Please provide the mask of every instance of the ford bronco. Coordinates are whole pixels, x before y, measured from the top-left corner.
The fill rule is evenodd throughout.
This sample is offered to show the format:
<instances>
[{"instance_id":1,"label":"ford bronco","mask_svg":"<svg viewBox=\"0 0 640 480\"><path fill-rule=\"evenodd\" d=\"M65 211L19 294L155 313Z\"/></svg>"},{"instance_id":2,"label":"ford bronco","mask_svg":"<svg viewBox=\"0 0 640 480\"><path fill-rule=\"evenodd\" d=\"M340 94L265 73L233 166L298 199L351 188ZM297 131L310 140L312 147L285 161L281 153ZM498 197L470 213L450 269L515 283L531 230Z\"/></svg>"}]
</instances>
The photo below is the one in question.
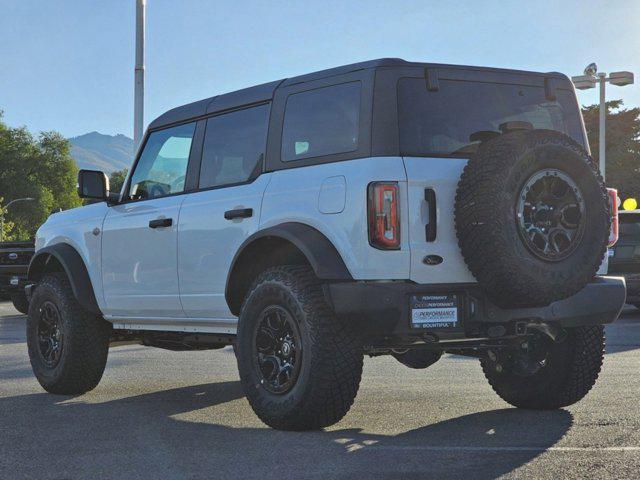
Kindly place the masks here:
<instances>
[{"instance_id":1,"label":"ford bronco","mask_svg":"<svg viewBox=\"0 0 640 480\"><path fill-rule=\"evenodd\" d=\"M615 321L625 301L624 279L601 275L615 213L589 148L573 85L565 75L380 59L299 76L213 97L170 110L151 123L121 192L110 192L107 176L97 171L79 172L79 195L99 202L51 216L37 233L36 252L29 269L28 348L33 370L43 389L55 394L80 394L96 387L103 373L110 344L129 341L172 350L214 349L233 344L244 394L260 419L273 428L289 430L319 429L335 423L347 413L359 389L364 355L390 355L409 368L427 368L447 352L478 358L490 384L501 398L519 408L554 409L576 403L591 389L601 369L605 342L603 325Z\"/></svg>"}]
</instances>

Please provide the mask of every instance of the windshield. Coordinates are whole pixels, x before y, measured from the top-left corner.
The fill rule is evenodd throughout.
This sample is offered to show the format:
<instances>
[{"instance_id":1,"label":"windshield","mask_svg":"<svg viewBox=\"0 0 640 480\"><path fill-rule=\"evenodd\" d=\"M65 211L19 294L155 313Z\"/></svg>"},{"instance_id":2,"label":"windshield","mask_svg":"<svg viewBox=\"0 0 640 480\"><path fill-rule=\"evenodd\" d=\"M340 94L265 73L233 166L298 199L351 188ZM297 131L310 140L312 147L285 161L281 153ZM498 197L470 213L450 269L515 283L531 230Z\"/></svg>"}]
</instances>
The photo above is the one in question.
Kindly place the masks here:
<instances>
[{"instance_id":1,"label":"windshield","mask_svg":"<svg viewBox=\"0 0 640 480\"><path fill-rule=\"evenodd\" d=\"M544 87L520 85L449 80L440 80L438 91L428 91L424 79L416 78L402 78L398 84L400 143L402 155L411 156L445 156L464 157L475 152L480 142L500 134L501 126L509 122L526 122L531 128L556 130L565 133L582 145L584 141L577 103L572 91L567 89L556 89L556 101L546 100Z\"/></svg>"}]
</instances>

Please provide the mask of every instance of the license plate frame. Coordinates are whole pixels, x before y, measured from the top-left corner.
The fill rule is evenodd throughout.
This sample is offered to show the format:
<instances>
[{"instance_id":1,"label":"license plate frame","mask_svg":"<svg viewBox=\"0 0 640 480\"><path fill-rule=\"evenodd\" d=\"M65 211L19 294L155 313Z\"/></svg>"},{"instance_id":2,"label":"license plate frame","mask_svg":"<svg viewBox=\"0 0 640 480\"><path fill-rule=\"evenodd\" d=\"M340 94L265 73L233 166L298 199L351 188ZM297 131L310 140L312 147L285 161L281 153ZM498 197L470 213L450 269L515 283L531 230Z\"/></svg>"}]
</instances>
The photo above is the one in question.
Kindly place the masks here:
<instances>
[{"instance_id":1,"label":"license plate frame","mask_svg":"<svg viewBox=\"0 0 640 480\"><path fill-rule=\"evenodd\" d=\"M462 328L462 297L458 294L426 293L428 294L412 294L409 298L409 321L411 329L426 330L457 330Z\"/></svg>"}]
</instances>

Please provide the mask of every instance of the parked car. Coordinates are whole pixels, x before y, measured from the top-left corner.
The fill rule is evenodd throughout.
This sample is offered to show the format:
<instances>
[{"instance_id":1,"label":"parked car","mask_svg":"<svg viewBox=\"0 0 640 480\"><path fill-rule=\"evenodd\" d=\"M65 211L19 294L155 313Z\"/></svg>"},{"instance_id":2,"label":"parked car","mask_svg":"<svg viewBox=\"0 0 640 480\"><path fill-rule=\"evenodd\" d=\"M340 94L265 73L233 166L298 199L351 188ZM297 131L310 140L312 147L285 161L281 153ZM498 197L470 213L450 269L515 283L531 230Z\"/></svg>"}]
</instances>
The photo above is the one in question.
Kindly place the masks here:
<instances>
[{"instance_id":1,"label":"parked car","mask_svg":"<svg viewBox=\"0 0 640 480\"><path fill-rule=\"evenodd\" d=\"M28 311L28 303L24 289L26 283L28 266L34 252L34 243L30 241L28 242L0 242L0 296L7 297L11 300L15 308L20 312L26 314Z\"/></svg>"},{"instance_id":2,"label":"parked car","mask_svg":"<svg viewBox=\"0 0 640 480\"><path fill-rule=\"evenodd\" d=\"M619 218L619 239L615 246L610 250L609 265L609 272L615 275L619 275L624 277L626 281L627 291L627 303L628 303L640 308L640 210L632 211L620 211Z\"/></svg>"},{"instance_id":3,"label":"parked car","mask_svg":"<svg viewBox=\"0 0 640 480\"><path fill-rule=\"evenodd\" d=\"M317 429L333 424L346 415L359 389L364 355L391 355L410 368L426 368L448 352L479 358L486 378L500 397L520 408L555 409L575 403L591 389L600 371L604 350L603 325L615 321L625 301L624 279L596 275L606 252L611 222L608 194L591 156L572 82L562 74L416 63L395 59L381 59L312 73L205 99L168 111L151 123L121 194L111 192L103 172L80 171L79 194L100 202L54 215L37 231L36 254L29 270L31 304L27 333L30 359L37 379L49 393L79 394L95 388L103 374L110 342L124 340L175 350L198 350L234 344L242 386L254 411L269 426L287 430Z\"/></svg>"}]
</instances>

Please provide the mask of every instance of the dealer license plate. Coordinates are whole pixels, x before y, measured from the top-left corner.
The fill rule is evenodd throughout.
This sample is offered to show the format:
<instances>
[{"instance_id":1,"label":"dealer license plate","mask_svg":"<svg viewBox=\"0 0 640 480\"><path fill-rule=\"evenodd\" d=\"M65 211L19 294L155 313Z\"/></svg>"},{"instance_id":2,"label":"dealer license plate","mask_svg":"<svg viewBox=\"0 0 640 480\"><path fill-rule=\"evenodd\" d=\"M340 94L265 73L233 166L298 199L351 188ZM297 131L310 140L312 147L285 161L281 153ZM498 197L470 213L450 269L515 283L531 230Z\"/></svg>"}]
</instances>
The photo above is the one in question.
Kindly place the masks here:
<instances>
[{"instance_id":1,"label":"dealer license plate","mask_svg":"<svg viewBox=\"0 0 640 480\"><path fill-rule=\"evenodd\" d=\"M411 315L411 324L412 328L436 329L437 328L456 328L460 325L458 296L454 294L448 295L412 295L410 299Z\"/></svg>"}]
</instances>

